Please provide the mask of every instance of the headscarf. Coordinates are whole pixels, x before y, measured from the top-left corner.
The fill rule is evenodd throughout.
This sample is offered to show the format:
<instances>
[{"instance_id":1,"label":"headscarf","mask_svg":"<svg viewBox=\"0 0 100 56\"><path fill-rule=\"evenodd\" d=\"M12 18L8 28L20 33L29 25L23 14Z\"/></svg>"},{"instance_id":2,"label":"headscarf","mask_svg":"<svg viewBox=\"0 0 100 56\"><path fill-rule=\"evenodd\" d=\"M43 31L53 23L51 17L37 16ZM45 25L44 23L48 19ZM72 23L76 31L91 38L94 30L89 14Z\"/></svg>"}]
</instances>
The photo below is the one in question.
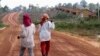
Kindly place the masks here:
<instances>
[{"instance_id":1,"label":"headscarf","mask_svg":"<svg viewBox=\"0 0 100 56\"><path fill-rule=\"evenodd\" d=\"M40 21L41 27L45 21L49 19L49 17L47 13L44 13L41 18L41 23Z\"/></svg>"},{"instance_id":2,"label":"headscarf","mask_svg":"<svg viewBox=\"0 0 100 56\"><path fill-rule=\"evenodd\" d=\"M24 13L23 18L23 23L25 27L27 27L31 25L31 20L28 13Z\"/></svg>"}]
</instances>

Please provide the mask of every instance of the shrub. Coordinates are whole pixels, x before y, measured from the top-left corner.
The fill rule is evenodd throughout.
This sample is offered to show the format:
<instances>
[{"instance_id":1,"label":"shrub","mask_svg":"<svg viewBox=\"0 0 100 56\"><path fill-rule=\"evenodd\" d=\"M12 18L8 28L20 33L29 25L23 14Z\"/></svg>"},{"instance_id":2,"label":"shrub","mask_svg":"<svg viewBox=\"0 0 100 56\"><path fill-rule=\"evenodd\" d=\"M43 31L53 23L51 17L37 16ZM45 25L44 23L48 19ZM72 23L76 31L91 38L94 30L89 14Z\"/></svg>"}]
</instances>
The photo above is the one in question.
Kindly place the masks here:
<instances>
[{"instance_id":1,"label":"shrub","mask_svg":"<svg viewBox=\"0 0 100 56\"><path fill-rule=\"evenodd\" d=\"M39 22L38 20L34 20L33 22L36 26L37 24L38 26Z\"/></svg>"},{"instance_id":2,"label":"shrub","mask_svg":"<svg viewBox=\"0 0 100 56\"><path fill-rule=\"evenodd\" d=\"M58 14L53 17L53 19L64 19L72 17L73 16L67 13L61 12L58 13Z\"/></svg>"},{"instance_id":3,"label":"shrub","mask_svg":"<svg viewBox=\"0 0 100 56\"><path fill-rule=\"evenodd\" d=\"M90 35L94 35L100 32L100 28L99 30L100 26L100 20L96 19L92 19L90 20L86 21L88 20L81 20L77 22L72 22L60 21L61 22L57 21L59 22L56 21L55 25L56 23L56 28L57 30L68 31L72 33L72 32L76 32L80 34L81 35L88 35L86 36ZM73 21L74 21L74 20L73 19Z\"/></svg>"},{"instance_id":4,"label":"shrub","mask_svg":"<svg viewBox=\"0 0 100 56\"><path fill-rule=\"evenodd\" d=\"M5 25L2 23L0 23L0 28L4 27Z\"/></svg>"}]
</instances>

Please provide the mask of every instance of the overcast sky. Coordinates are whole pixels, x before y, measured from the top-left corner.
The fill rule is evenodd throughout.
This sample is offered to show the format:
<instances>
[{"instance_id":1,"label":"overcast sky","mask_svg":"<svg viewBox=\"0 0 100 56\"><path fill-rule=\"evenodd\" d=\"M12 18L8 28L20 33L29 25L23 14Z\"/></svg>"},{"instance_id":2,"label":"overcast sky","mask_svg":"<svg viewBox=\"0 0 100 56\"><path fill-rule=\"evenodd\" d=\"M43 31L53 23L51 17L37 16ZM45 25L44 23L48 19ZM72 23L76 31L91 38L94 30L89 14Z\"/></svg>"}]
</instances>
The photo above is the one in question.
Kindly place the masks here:
<instances>
[{"instance_id":1,"label":"overcast sky","mask_svg":"<svg viewBox=\"0 0 100 56\"><path fill-rule=\"evenodd\" d=\"M48 7L53 6L54 6L58 4L59 3L76 3L76 2L80 3L81 0L2 0L1 2L1 6L5 6L6 5L10 7L11 8L13 8L17 6L22 5L28 7L29 4L37 5L37 3L40 7L45 6L50 6ZM99 3L100 5L100 0L85 0L89 3L96 3L94 4Z\"/></svg>"}]
</instances>

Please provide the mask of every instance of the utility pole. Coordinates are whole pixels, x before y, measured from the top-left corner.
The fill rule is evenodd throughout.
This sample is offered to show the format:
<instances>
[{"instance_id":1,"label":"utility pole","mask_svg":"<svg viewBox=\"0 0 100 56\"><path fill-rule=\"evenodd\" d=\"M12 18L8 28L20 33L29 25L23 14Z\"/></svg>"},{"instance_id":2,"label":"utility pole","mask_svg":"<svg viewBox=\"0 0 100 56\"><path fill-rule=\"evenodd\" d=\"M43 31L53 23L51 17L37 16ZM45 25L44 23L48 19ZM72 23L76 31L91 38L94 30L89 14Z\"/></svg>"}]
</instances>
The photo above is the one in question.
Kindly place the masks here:
<instances>
[{"instance_id":1,"label":"utility pole","mask_svg":"<svg viewBox=\"0 0 100 56\"><path fill-rule=\"evenodd\" d=\"M1 7L1 0L0 1L0 9Z\"/></svg>"},{"instance_id":2,"label":"utility pole","mask_svg":"<svg viewBox=\"0 0 100 56\"><path fill-rule=\"evenodd\" d=\"M98 8L98 20L99 18L99 13L100 15L99 11L100 11L99 7L99 3L97 4Z\"/></svg>"}]
</instances>

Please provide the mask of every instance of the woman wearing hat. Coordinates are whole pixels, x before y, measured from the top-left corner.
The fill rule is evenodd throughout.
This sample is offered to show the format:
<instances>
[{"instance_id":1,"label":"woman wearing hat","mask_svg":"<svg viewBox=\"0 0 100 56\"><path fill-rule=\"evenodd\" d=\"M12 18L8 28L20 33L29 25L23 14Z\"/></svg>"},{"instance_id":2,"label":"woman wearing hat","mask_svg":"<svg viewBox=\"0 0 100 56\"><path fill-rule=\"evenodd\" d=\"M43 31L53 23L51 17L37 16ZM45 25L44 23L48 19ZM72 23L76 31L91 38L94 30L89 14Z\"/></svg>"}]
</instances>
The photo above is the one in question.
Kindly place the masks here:
<instances>
[{"instance_id":1,"label":"woman wearing hat","mask_svg":"<svg viewBox=\"0 0 100 56\"><path fill-rule=\"evenodd\" d=\"M35 30L35 26L31 21L30 17L29 17L28 13L25 13L23 16L23 24L21 26L21 31L22 29L21 33L20 37L19 35L21 42L20 55L21 56L25 55L24 54L25 49L27 48L29 53L29 56L34 56L33 49L35 45L34 42L34 36Z\"/></svg>"},{"instance_id":2,"label":"woman wearing hat","mask_svg":"<svg viewBox=\"0 0 100 56\"><path fill-rule=\"evenodd\" d=\"M51 30L55 28L54 22L52 22L48 20L49 18L48 14L44 13L42 16L41 21L39 25L39 36L41 44L40 47L41 45L41 50L42 56L48 56L48 54L50 46L51 34Z\"/></svg>"}]
</instances>

